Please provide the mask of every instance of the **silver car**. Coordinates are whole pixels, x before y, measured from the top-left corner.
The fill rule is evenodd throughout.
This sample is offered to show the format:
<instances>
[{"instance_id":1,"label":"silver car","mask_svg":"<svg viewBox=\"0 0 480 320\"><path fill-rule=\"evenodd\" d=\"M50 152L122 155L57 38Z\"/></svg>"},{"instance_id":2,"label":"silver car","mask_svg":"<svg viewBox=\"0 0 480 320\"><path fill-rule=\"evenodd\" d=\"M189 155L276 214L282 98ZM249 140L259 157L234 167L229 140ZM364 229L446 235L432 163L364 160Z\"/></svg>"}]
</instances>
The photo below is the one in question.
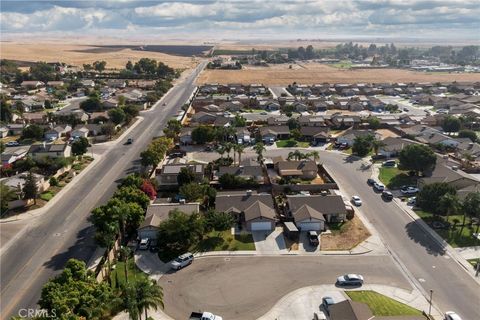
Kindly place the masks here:
<instances>
[{"instance_id":1,"label":"silver car","mask_svg":"<svg viewBox=\"0 0 480 320\"><path fill-rule=\"evenodd\" d=\"M171 268L175 270L179 270L184 267L189 265L193 262L194 258L193 254L189 253L186 253L181 255L171 262Z\"/></svg>"}]
</instances>

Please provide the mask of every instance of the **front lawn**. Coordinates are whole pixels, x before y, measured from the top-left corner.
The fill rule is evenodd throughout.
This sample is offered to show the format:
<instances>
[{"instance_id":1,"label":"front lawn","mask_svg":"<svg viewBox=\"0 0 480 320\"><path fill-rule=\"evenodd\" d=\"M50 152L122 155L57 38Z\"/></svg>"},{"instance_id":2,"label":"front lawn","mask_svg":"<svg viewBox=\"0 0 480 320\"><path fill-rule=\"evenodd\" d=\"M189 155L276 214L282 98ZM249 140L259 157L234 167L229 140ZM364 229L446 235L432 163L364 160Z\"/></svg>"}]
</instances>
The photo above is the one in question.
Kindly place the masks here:
<instances>
[{"instance_id":1,"label":"front lawn","mask_svg":"<svg viewBox=\"0 0 480 320\"><path fill-rule=\"evenodd\" d=\"M203 252L210 251L227 251L250 250L255 250L255 246L254 244L252 235L246 233L239 235L232 235L230 229L225 231L212 231L205 235L204 239L192 248L193 251L199 251Z\"/></svg>"},{"instance_id":2,"label":"front lawn","mask_svg":"<svg viewBox=\"0 0 480 320\"><path fill-rule=\"evenodd\" d=\"M397 189L404 185L416 185L416 177L409 176L407 171L400 170L396 167L381 167L379 171L379 180L386 186L390 189Z\"/></svg>"},{"instance_id":3,"label":"front lawn","mask_svg":"<svg viewBox=\"0 0 480 320\"><path fill-rule=\"evenodd\" d=\"M404 304L393 299L373 291L347 291L345 292L353 301L362 302L367 304L371 310L374 316L422 316L422 312L405 304Z\"/></svg>"},{"instance_id":4,"label":"front lawn","mask_svg":"<svg viewBox=\"0 0 480 320\"><path fill-rule=\"evenodd\" d=\"M442 228L436 228L433 226L434 222L446 223L447 221L445 217L420 210L415 210L416 214L430 226L443 239L453 247L461 247L476 246L480 245L480 240L476 239L473 235L475 231L476 227L471 225L471 218L467 216L465 222L465 226L462 227L463 215L453 215L449 216L448 221L451 227L450 229Z\"/></svg>"},{"instance_id":5,"label":"front lawn","mask_svg":"<svg viewBox=\"0 0 480 320\"><path fill-rule=\"evenodd\" d=\"M287 148L296 147L307 148L309 147L309 143L307 142L300 142L293 139L288 139L286 140L279 140L276 142L276 146L279 148Z\"/></svg>"},{"instance_id":6,"label":"front lawn","mask_svg":"<svg viewBox=\"0 0 480 320\"><path fill-rule=\"evenodd\" d=\"M125 272L125 262L121 261L117 261L115 265L115 269L113 269L110 275L110 279L113 287L117 287L122 284L126 284L126 275L128 276L128 283L136 282L139 278L146 278L149 276L146 274L137 267L133 258L129 258L127 261L127 275ZM116 283L118 279L118 284Z\"/></svg>"},{"instance_id":7,"label":"front lawn","mask_svg":"<svg viewBox=\"0 0 480 320\"><path fill-rule=\"evenodd\" d=\"M48 202L49 201L54 197L55 193L51 191L46 191L40 194L40 199L41 199Z\"/></svg>"}]
</instances>

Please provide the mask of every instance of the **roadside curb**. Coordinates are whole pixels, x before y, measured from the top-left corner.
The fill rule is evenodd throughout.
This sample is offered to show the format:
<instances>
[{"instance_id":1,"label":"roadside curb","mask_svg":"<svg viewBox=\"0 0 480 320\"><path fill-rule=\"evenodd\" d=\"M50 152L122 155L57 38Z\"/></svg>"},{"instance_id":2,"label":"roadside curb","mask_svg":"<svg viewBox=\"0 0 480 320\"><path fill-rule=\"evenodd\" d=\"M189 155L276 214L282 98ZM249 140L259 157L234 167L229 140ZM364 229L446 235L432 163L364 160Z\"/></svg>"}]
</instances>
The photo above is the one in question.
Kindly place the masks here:
<instances>
[{"instance_id":1,"label":"roadside curb","mask_svg":"<svg viewBox=\"0 0 480 320\"><path fill-rule=\"evenodd\" d=\"M118 137L114 140L104 142L93 144L91 145L94 146L110 146L118 143L125 138L125 134L126 135L129 133L144 120L144 117L138 116L136 118L137 120L132 125L128 127L126 131L124 132Z\"/></svg>"}]
</instances>

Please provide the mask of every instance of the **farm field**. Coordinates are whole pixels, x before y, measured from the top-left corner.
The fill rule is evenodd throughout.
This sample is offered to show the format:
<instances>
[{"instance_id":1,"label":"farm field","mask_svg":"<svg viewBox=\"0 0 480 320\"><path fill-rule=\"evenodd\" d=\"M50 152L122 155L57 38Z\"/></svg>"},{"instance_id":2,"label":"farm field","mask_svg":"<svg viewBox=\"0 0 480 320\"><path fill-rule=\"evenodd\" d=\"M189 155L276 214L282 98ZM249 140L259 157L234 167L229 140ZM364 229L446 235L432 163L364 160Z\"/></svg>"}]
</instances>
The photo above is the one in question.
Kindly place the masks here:
<instances>
[{"instance_id":1,"label":"farm field","mask_svg":"<svg viewBox=\"0 0 480 320\"><path fill-rule=\"evenodd\" d=\"M303 84L313 84L326 82L333 83L348 83L369 82L373 83L386 82L427 82L450 81L480 81L480 73L460 73L442 74L409 71L409 70L394 69L354 70L341 69L318 63L307 63L303 64L293 64L291 70L287 64L272 65L268 67L250 67L240 70L215 70L207 69L203 71L198 80L198 84L211 83L219 83L223 84L232 83L241 83L245 84L256 83L261 83L265 85L287 85L295 82Z\"/></svg>"},{"instance_id":2,"label":"farm field","mask_svg":"<svg viewBox=\"0 0 480 320\"><path fill-rule=\"evenodd\" d=\"M128 60L137 61L141 58L151 58L162 62L174 68L188 69L194 67L196 64L192 57L168 54L152 51L141 51L128 48L113 48L109 50L99 50L98 46L71 44L49 43L30 43L8 42L2 42L0 50L0 56L4 59L9 59L19 61L27 61L34 62L38 61L55 62L59 61L78 66L81 66L86 63L91 63L97 60L105 60L107 63L107 69L112 68L123 68ZM169 48L175 46L165 46Z\"/></svg>"}]
</instances>

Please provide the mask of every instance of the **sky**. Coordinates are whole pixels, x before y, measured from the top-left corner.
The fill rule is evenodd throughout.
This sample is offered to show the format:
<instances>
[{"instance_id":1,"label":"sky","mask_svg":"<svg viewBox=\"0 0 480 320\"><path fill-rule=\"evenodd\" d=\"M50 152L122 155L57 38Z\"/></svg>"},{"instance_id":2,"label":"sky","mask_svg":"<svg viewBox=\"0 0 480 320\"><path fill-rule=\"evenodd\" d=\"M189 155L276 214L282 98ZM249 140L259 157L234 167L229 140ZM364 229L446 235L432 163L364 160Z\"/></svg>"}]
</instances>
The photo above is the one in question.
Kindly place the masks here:
<instances>
[{"instance_id":1,"label":"sky","mask_svg":"<svg viewBox=\"0 0 480 320\"><path fill-rule=\"evenodd\" d=\"M162 1L107 0L99 1L46 1L2 0L0 4L0 30L3 35L18 36L34 36L38 34L54 36L119 36L127 38L140 36L144 38L153 37L176 37L214 39L262 39L365 38L382 37L386 38L451 39L480 40L480 0L307 0L289 1L249 0Z\"/></svg>"}]
</instances>

